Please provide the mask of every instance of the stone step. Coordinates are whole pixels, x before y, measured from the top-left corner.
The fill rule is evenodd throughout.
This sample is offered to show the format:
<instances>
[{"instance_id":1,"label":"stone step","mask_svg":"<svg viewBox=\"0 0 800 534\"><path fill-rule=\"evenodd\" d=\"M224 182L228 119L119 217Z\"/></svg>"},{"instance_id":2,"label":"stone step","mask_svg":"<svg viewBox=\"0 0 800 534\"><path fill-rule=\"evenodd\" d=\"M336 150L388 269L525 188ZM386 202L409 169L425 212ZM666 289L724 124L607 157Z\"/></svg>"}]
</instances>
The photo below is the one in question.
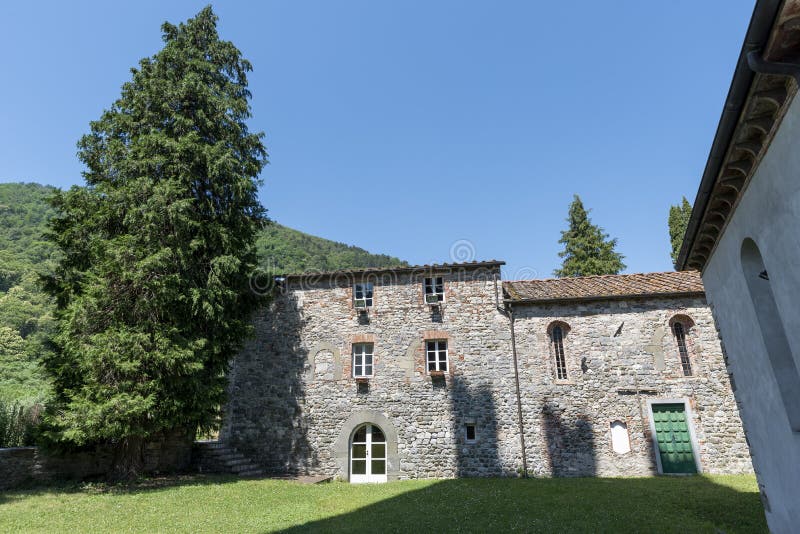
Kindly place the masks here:
<instances>
[{"instance_id":1,"label":"stone step","mask_svg":"<svg viewBox=\"0 0 800 534\"><path fill-rule=\"evenodd\" d=\"M258 469L253 469L236 473L238 476L243 477L249 478L264 477L266 473L262 470L257 468Z\"/></svg>"},{"instance_id":2,"label":"stone step","mask_svg":"<svg viewBox=\"0 0 800 534\"><path fill-rule=\"evenodd\" d=\"M254 471L263 471L261 468L256 465L249 465L245 467L243 467L240 469L231 469L231 472L235 475L242 475L245 473L250 473Z\"/></svg>"},{"instance_id":3,"label":"stone step","mask_svg":"<svg viewBox=\"0 0 800 534\"><path fill-rule=\"evenodd\" d=\"M256 463L233 447L225 443L217 441L196 442L197 449L201 456L200 464L202 468L211 472L217 472L233 474L242 477L262 477L266 476L265 471Z\"/></svg>"},{"instance_id":4,"label":"stone step","mask_svg":"<svg viewBox=\"0 0 800 534\"><path fill-rule=\"evenodd\" d=\"M214 449L229 448L228 444L218 441L199 441L194 443L205 449Z\"/></svg>"},{"instance_id":5,"label":"stone step","mask_svg":"<svg viewBox=\"0 0 800 534\"><path fill-rule=\"evenodd\" d=\"M246 465L255 465L251 460L244 457L233 460L225 461L224 464L232 468L241 466Z\"/></svg>"},{"instance_id":6,"label":"stone step","mask_svg":"<svg viewBox=\"0 0 800 534\"><path fill-rule=\"evenodd\" d=\"M227 452L225 453L217 454L213 454L209 456L219 461L231 461L241 459L247 457L237 452Z\"/></svg>"}]
</instances>

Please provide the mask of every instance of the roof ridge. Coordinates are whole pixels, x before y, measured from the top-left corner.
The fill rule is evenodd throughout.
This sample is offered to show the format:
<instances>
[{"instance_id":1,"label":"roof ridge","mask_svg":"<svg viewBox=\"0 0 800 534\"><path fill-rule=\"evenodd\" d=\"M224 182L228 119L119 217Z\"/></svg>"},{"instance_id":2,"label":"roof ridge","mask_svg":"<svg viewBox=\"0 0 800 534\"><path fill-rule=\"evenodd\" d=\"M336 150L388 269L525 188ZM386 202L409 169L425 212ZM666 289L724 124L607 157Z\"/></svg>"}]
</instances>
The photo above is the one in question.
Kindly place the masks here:
<instances>
[{"instance_id":1,"label":"roof ridge","mask_svg":"<svg viewBox=\"0 0 800 534\"><path fill-rule=\"evenodd\" d=\"M548 282L572 280L585 280L603 278L617 278L631 276L675 275L685 276L689 274L695 273L699 274L699 271L693 270L686 270L684 271L662 271L638 273L629 273L615 274L595 275L560 277L527 279L507 280L503 282Z\"/></svg>"}]
</instances>

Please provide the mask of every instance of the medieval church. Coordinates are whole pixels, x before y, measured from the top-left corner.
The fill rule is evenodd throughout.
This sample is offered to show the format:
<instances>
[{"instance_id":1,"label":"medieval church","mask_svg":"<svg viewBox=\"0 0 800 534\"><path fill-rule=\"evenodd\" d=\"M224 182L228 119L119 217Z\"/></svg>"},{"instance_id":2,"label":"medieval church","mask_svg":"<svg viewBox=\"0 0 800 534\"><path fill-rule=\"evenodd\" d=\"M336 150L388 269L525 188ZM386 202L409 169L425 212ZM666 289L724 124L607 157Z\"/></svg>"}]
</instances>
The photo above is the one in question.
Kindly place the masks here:
<instances>
[{"instance_id":1,"label":"medieval church","mask_svg":"<svg viewBox=\"0 0 800 534\"><path fill-rule=\"evenodd\" d=\"M233 362L222 440L270 472L333 476L356 483L423 477L492 476L623 476L680 473L752 473L750 456L716 330L699 275L694 271L503 282L500 275L503 262L490 261L290 276L281 279L269 308L256 317L256 335Z\"/></svg>"}]
</instances>

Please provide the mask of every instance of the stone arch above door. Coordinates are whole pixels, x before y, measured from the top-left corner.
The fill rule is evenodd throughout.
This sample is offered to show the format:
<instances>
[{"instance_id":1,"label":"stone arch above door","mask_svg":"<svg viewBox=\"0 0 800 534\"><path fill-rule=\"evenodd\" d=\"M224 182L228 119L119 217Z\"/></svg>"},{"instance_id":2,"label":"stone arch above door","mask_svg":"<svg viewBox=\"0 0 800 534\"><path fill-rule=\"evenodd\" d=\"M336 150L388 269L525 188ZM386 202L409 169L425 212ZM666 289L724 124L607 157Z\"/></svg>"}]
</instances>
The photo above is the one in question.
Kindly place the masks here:
<instances>
[{"instance_id":1,"label":"stone arch above door","mask_svg":"<svg viewBox=\"0 0 800 534\"><path fill-rule=\"evenodd\" d=\"M399 473L398 436L395 427L386 415L376 410L360 410L351 414L340 427L339 434L333 446L333 454L340 478L347 480L349 475L350 438L353 432L362 424L369 423L376 425L382 430L386 438L386 459L387 477L389 481L398 479Z\"/></svg>"}]
</instances>

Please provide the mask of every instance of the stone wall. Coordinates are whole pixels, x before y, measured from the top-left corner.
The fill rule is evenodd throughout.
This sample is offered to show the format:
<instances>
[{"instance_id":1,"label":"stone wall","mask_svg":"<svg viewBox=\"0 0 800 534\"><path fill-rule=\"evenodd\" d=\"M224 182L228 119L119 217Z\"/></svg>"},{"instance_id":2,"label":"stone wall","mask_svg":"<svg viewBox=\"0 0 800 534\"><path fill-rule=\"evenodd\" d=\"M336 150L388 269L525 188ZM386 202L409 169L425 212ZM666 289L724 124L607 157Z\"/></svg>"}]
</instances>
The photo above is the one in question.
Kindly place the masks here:
<instances>
[{"instance_id":1,"label":"stone wall","mask_svg":"<svg viewBox=\"0 0 800 534\"><path fill-rule=\"evenodd\" d=\"M658 299L514 306L526 439L526 452L536 474L625 476L655 474L657 469L650 425L651 414L648 401L682 400L688 403L701 471L713 473L751 472L752 468L748 449L724 364L717 334L708 305L700 298L664 298ZM568 372L568 380L556 381L555 360L549 329L557 321L567 331L563 343ZM675 317L691 325L686 334L693 376L684 376L671 322ZM618 455L611 448L610 424L615 421L626 423L632 451Z\"/></svg>"},{"instance_id":2,"label":"stone wall","mask_svg":"<svg viewBox=\"0 0 800 534\"><path fill-rule=\"evenodd\" d=\"M367 322L359 317L352 303L352 279L324 280L290 288L256 319L256 337L237 358L232 370L227 418L222 437L272 471L347 476L347 444L355 427L373 414L386 417L384 432L397 433L397 459L389 458L390 478L510 475L521 465L515 418L514 392L508 321L495 307L495 278L500 269L485 270L460 270L443 274L445 281L445 303L441 314L434 314L424 302L422 283L425 273L405 274L374 280L375 301ZM375 371L368 384L358 385L351 373L351 344L374 339ZM428 375L424 363L424 339L448 339L450 366L447 376L437 380ZM466 443L464 424L474 420L481 430L475 443Z\"/></svg>"},{"instance_id":3,"label":"stone wall","mask_svg":"<svg viewBox=\"0 0 800 534\"><path fill-rule=\"evenodd\" d=\"M79 480L104 477L108 473L113 457L113 449L109 447L99 447L93 450L60 454L47 454L34 447L20 447L16 448L0 448L0 490L13 488L30 484L40 484L63 480ZM174 432L146 444L144 454L144 472L150 474L183 471L189 468L191 459L192 438L181 432Z\"/></svg>"},{"instance_id":4,"label":"stone wall","mask_svg":"<svg viewBox=\"0 0 800 534\"><path fill-rule=\"evenodd\" d=\"M374 278L375 304L365 321L353 307L352 277L289 280L282 293L256 319L256 336L234 361L222 438L273 472L323 474L348 478L349 439L360 423L373 422L397 438L389 455L389 478L517 475L522 467L509 318L496 308L496 269L463 269L445 273L446 301L441 314L434 314L423 300L422 279L427 273L391 273L387 279ZM702 301L661 300L611 302L553 307L515 306L528 472L538 475L643 475L655 472L655 457L649 432L647 399L686 398L692 410L702 469L711 472L749 472L749 457L710 316ZM679 311L695 321L689 337L697 369L696 377L682 379L668 319ZM547 325L556 318L571 325L566 341L570 379L562 384L553 380ZM365 384L358 384L351 374L351 344L364 341L375 343L375 375ZM424 340L447 339L451 367L444 378L430 377L424 363ZM619 419L627 424L633 451L620 456L610 450L610 422ZM477 440L466 441L465 424L476 425Z\"/></svg>"}]
</instances>

